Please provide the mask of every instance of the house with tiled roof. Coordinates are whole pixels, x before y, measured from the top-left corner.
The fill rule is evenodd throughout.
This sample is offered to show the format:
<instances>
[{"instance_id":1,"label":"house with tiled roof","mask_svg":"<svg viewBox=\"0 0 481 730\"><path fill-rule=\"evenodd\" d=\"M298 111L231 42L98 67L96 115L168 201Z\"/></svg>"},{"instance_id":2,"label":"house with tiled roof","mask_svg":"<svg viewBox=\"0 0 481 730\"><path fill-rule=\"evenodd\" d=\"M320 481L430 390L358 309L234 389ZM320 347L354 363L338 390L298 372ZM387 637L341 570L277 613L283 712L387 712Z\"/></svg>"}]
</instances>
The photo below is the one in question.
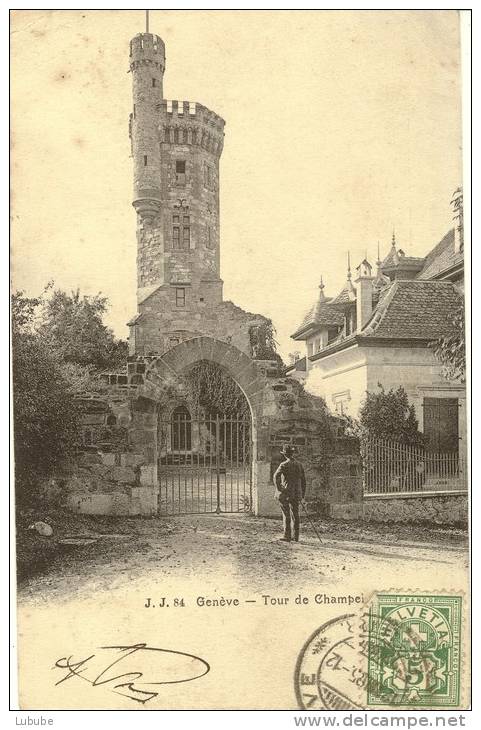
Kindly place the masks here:
<instances>
[{"instance_id":1,"label":"house with tiled roof","mask_svg":"<svg viewBox=\"0 0 481 730\"><path fill-rule=\"evenodd\" d=\"M324 397L329 408L341 414L357 416L367 391L377 391L379 383L387 390L403 385L415 408L420 427L425 432L430 450L443 451L464 450L466 441L466 399L464 383L447 381L429 343L450 333L453 313L463 301L463 246L462 193L459 189L454 196L455 225L425 257L408 256L398 247L394 233L389 251L382 261L378 255L375 274L366 258L358 266L353 280L349 263L346 282L337 296L330 298L324 296L322 283L320 296L292 336L295 341L306 341L305 367L301 377L310 391ZM294 372L292 364L287 372Z\"/></svg>"}]
</instances>

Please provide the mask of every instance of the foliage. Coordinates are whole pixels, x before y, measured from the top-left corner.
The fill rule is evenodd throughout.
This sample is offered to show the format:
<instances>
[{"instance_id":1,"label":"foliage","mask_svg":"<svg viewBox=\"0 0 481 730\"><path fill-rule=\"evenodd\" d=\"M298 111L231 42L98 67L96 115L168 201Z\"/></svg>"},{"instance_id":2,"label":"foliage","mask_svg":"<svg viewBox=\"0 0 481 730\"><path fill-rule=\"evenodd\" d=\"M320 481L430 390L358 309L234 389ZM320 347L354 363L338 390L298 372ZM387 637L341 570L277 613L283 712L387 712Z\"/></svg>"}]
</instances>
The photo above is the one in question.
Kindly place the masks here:
<instances>
[{"instance_id":1,"label":"foliage","mask_svg":"<svg viewBox=\"0 0 481 730\"><path fill-rule=\"evenodd\" d=\"M385 391L382 385L378 382L379 392L367 392L365 400L360 410L360 426L362 434L371 437L399 441L404 443L421 445L424 441L423 434L419 432L414 406L409 403L407 394L402 386L394 390Z\"/></svg>"},{"instance_id":2,"label":"foliage","mask_svg":"<svg viewBox=\"0 0 481 730\"><path fill-rule=\"evenodd\" d=\"M252 354L253 359L264 360L275 360L282 366L282 359L277 351L276 331L271 319L267 319L261 324L250 327L249 331Z\"/></svg>"},{"instance_id":3,"label":"foliage","mask_svg":"<svg viewBox=\"0 0 481 730\"><path fill-rule=\"evenodd\" d=\"M99 371L103 368L116 366L126 355L126 343L116 341L112 333L102 322L102 315L106 312L107 300L99 295L90 298L81 295L78 291L69 295L59 290L54 291L51 282L40 297L32 298L26 297L23 292L16 292L11 298L14 435L14 447L17 493L17 501L22 505L37 499L42 481L55 473L61 472L73 454L79 439L80 407L77 397L79 393L95 388Z\"/></svg>"},{"instance_id":4,"label":"foliage","mask_svg":"<svg viewBox=\"0 0 481 730\"><path fill-rule=\"evenodd\" d=\"M443 364L443 374L446 379L464 382L466 369L465 330L464 303L461 301L452 316L450 322L450 330L448 334L430 343L431 348L437 358Z\"/></svg>"},{"instance_id":5,"label":"foliage","mask_svg":"<svg viewBox=\"0 0 481 730\"><path fill-rule=\"evenodd\" d=\"M361 439L364 434L364 430L359 421L355 418L347 414L343 414L338 416L342 424L342 429L345 436L350 437Z\"/></svg>"},{"instance_id":6,"label":"foliage","mask_svg":"<svg viewBox=\"0 0 481 730\"><path fill-rule=\"evenodd\" d=\"M13 296L12 309L12 356L15 470L17 487L17 502L28 503L36 493L40 482L62 466L74 450L77 441L79 416L73 392L59 362L47 345L35 334L33 320L37 304L34 300L23 297L20 292Z\"/></svg>"},{"instance_id":7,"label":"foliage","mask_svg":"<svg viewBox=\"0 0 481 730\"><path fill-rule=\"evenodd\" d=\"M205 411L211 414L239 415L241 417L248 415L248 404L243 393L232 377L219 367L207 361L201 361L190 370L185 379L184 386L189 404L194 412Z\"/></svg>"},{"instance_id":8,"label":"foliage","mask_svg":"<svg viewBox=\"0 0 481 730\"><path fill-rule=\"evenodd\" d=\"M67 363L75 364L84 367L91 367L96 370L114 369L124 363L128 353L127 345L124 341L116 340L111 330L101 321L107 309L108 300L99 294L92 296L81 295L79 290L69 293L56 289L43 303L42 319L38 332L60 359Z\"/></svg>"}]
</instances>

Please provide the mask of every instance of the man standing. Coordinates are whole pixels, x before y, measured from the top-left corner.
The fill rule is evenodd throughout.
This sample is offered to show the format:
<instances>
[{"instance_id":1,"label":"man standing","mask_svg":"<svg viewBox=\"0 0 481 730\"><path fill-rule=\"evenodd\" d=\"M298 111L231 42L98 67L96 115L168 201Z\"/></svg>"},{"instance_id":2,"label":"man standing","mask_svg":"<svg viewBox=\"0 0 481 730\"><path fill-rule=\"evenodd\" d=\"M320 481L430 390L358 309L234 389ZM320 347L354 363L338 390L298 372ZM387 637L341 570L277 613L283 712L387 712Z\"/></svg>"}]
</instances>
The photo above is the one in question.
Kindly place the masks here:
<instances>
[{"instance_id":1,"label":"man standing","mask_svg":"<svg viewBox=\"0 0 481 730\"><path fill-rule=\"evenodd\" d=\"M299 535L300 520L299 515L299 503L304 497L306 489L306 480L303 466L294 457L295 449L289 445L285 445L280 452L287 458L279 466L274 474L273 479L276 490L276 497L279 501L283 514L284 536L280 539L288 542L292 540L291 523L292 519L294 532L294 541L299 541Z\"/></svg>"}]
</instances>

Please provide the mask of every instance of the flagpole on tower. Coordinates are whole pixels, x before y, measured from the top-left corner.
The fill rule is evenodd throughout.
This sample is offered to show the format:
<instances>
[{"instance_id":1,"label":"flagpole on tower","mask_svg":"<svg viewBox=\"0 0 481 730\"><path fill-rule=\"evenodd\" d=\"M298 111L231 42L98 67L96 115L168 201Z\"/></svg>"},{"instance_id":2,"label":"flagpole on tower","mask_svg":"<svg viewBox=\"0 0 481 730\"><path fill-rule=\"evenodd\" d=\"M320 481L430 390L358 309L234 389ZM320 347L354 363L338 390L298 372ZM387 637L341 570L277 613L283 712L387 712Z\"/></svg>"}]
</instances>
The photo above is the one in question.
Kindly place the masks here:
<instances>
[{"instance_id":1,"label":"flagpole on tower","mask_svg":"<svg viewBox=\"0 0 481 730\"><path fill-rule=\"evenodd\" d=\"M146 15L146 33L149 33L149 10L147 10L145 11Z\"/></svg>"}]
</instances>

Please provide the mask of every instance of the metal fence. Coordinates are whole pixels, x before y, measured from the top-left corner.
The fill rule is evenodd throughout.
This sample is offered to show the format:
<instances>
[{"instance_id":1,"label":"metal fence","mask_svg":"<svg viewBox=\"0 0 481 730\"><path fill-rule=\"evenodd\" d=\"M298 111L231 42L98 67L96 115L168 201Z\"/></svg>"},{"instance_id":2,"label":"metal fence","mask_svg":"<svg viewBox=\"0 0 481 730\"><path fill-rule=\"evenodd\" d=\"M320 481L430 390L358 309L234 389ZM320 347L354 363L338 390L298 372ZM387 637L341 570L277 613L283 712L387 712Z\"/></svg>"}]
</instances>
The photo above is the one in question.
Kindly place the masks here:
<instances>
[{"instance_id":1,"label":"metal fence","mask_svg":"<svg viewBox=\"0 0 481 730\"><path fill-rule=\"evenodd\" d=\"M467 487L466 460L465 456L456 451L437 453L426 451L425 448L381 439L368 439L362 446L364 496L379 495L397 495L407 493L466 491Z\"/></svg>"},{"instance_id":2,"label":"metal fence","mask_svg":"<svg viewBox=\"0 0 481 730\"><path fill-rule=\"evenodd\" d=\"M186 409L177 409L175 416L170 421L160 421L158 425L159 456L158 461L159 501L159 512L166 515L232 512L249 512L252 508L252 497L251 476L252 462L251 421L243 416L208 416L201 418L192 418Z\"/></svg>"}]
</instances>

